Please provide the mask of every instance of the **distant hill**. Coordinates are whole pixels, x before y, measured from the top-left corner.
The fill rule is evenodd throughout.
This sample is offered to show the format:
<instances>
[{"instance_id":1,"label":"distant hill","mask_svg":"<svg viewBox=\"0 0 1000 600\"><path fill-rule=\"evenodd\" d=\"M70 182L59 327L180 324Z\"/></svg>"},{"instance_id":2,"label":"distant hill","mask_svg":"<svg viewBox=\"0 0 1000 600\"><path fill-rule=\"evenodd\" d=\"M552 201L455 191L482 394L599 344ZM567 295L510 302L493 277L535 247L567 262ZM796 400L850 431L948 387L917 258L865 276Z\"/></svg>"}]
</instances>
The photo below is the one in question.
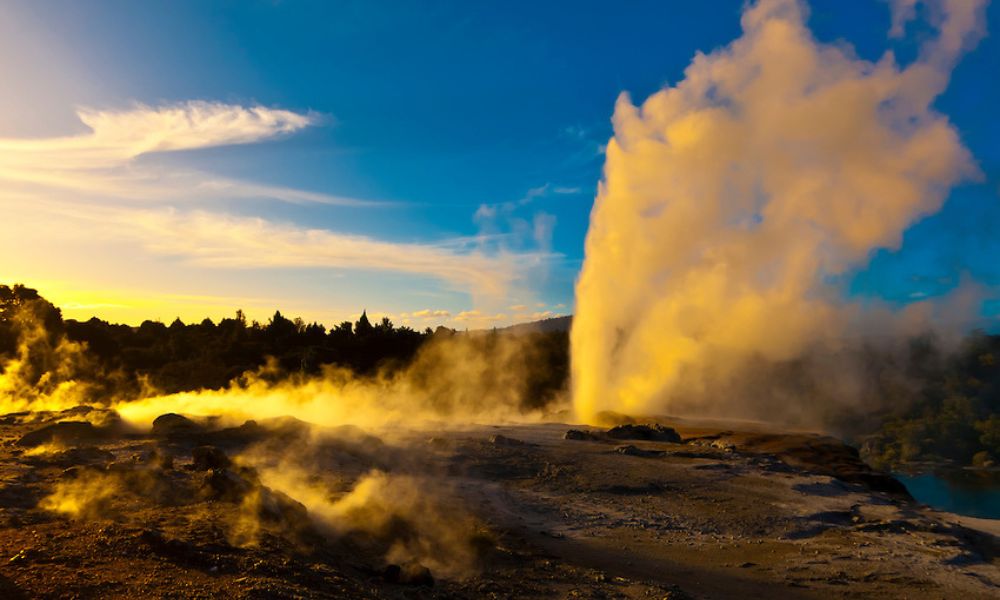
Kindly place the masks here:
<instances>
[{"instance_id":1,"label":"distant hill","mask_svg":"<svg viewBox=\"0 0 1000 600\"><path fill-rule=\"evenodd\" d=\"M525 323L518 324L503 328L498 328L497 331L513 333L546 332L568 332L571 326L572 320L572 315L566 315Z\"/></svg>"}]
</instances>

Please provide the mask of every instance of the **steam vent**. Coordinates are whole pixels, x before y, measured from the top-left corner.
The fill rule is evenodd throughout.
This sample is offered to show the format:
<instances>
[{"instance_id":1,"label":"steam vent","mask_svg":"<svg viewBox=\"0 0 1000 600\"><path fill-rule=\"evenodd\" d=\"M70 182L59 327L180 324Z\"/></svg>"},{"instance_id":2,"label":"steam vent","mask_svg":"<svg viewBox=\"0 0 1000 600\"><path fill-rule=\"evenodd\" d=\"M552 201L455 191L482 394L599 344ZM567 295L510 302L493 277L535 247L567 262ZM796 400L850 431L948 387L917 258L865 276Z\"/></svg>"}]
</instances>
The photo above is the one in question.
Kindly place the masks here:
<instances>
[{"instance_id":1,"label":"steam vent","mask_svg":"<svg viewBox=\"0 0 1000 600\"><path fill-rule=\"evenodd\" d=\"M0 0L0 600L291 599L473 600L1000 599L1000 153L1000 0L716 0L712 2L435 2Z\"/></svg>"}]
</instances>

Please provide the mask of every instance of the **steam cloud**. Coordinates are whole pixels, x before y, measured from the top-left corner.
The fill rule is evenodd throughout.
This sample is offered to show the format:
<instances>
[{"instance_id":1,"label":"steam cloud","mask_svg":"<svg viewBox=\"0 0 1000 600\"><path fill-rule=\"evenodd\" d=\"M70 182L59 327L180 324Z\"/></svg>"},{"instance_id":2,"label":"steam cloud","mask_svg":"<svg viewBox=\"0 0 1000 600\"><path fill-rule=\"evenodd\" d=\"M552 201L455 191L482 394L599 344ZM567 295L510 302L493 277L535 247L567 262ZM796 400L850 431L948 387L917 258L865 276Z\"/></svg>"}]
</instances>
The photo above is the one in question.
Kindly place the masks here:
<instances>
[{"instance_id":1,"label":"steam cloud","mask_svg":"<svg viewBox=\"0 0 1000 600\"><path fill-rule=\"evenodd\" d=\"M400 371L383 372L373 377L358 377L347 369L328 364L318 376L281 376L273 362L246 374L222 390L204 390L123 400L112 406L127 421L141 427L148 426L157 416L170 412L198 415L217 415L236 425L247 419L263 419L290 416L321 426L353 425L375 429L393 426L413 428L429 423L436 425L525 421L540 418L545 410L560 410L564 399L558 389L546 398L535 390L551 368L547 359L540 355L544 350L527 338L484 334L458 334L435 337L422 347L412 363Z\"/></svg>"},{"instance_id":2,"label":"steam cloud","mask_svg":"<svg viewBox=\"0 0 1000 600\"><path fill-rule=\"evenodd\" d=\"M361 476L349 492L333 498L328 490L315 483L316 476L287 462L278 469L262 469L262 478L271 488L283 491L303 504L318 527L331 538L365 540L391 564L427 566L435 573L450 577L462 577L476 571L485 535L479 523L441 481L425 476L394 474L373 470Z\"/></svg>"},{"instance_id":3,"label":"steam cloud","mask_svg":"<svg viewBox=\"0 0 1000 600\"><path fill-rule=\"evenodd\" d=\"M930 3L927 13L937 35L922 46L918 58L904 67L887 51L876 63L860 59L846 46L819 43L805 25L806 7L795 0L762 0L744 9L741 38L709 54L697 54L680 82L654 94L638 107L624 93L616 104L604 175L592 212L584 265L577 286L577 310L571 338L574 406L579 417L593 421L602 409L629 413L713 409L712 386L747 376L754 361L789 361L818 346L834 348L846 339L872 333L877 322L883 334L909 330L934 312L929 304L877 315L844 297L830 280L864 263L873 249L899 246L903 231L919 217L939 210L951 186L979 173L949 120L930 106L946 87L954 62L980 37L984 0L948 0ZM892 35L903 35L906 22L916 15L913 1L895 2Z\"/></svg>"},{"instance_id":4,"label":"steam cloud","mask_svg":"<svg viewBox=\"0 0 1000 600\"><path fill-rule=\"evenodd\" d=\"M401 425L405 430L430 422L439 425L533 420L564 407L565 399L560 374L554 371L552 354L558 350L529 336L476 333L435 335L422 346L413 360L403 368L388 367L371 376L359 376L347 368L327 364L318 375L284 372L274 360L233 380L227 388L163 394L141 377L138 388L121 381L120 373L105 373L91 360L85 345L69 340L63 333L47 330L43 313L49 305L43 300L30 302L16 312L17 354L0 363L0 413L27 411L59 411L81 406L112 409L138 428L148 428L156 417L170 412L217 417L234 426L248 420L290 416L322 426L352 425L373 428Z\"/></svg>"},{"instance_id":5,"label":"steam cloud","mask_svg":"<svg viewBox=\"0 0 1000 600\"><path fill-rule=\"evenodd\" d=\"M27 410L58 410L88 403L93 393L88 384L79 379L80 374L93 368L81 344L72 341L61 335L52 334L45 326L46 308L41 301L28 303L13 315L13 319L17 336L17 354L4 361L0 361L0 412L9 413Z\"/></svg>"}]
</instances>

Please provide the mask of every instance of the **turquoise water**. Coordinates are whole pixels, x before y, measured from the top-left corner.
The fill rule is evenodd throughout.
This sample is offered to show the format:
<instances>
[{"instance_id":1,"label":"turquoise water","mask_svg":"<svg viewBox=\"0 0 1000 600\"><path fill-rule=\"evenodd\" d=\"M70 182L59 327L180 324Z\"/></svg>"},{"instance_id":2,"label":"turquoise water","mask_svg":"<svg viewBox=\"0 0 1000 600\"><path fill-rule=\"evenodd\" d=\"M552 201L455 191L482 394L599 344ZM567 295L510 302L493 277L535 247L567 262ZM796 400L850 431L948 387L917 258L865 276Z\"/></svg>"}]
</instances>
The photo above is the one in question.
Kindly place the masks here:
<instances>
[{"instance_id":1,"label":"turquoise water","mask_svg":"<svg viewBox=\"0 0 1000 600\"><path fill-rule=\"evenodd\" d=\"M1000 473L977 471L954 470L914 475L894 474L907 488L916 500L937 509L975 517L1000 519Z\"/></svg>"}]
</instances>

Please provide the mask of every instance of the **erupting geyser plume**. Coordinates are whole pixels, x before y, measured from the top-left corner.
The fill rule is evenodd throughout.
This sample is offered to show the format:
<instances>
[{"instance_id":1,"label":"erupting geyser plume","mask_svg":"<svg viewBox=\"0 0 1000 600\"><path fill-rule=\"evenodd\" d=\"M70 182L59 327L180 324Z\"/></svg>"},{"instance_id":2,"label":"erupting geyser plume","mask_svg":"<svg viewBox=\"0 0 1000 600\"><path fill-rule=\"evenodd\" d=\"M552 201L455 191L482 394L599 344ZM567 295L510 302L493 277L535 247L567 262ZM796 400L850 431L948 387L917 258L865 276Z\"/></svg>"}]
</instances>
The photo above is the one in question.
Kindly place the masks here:
<instances>
[{"instance_id":1,"label":"erupting geyser plume","mask_svg":"<svg viewBox=\"0 0 1000 600\"><path fill-rule=\"evenodd\" d=\"M829 282L862 264L874 249L899 246L903 231L919 217L939 210L951 186L979 174L973 160L946 117L932 109L933 100L944 91L955 62L982 34L984 0L928 1L925 12L936 32L910 64L902 67L888 51L876 63L859 58L845 45L820 43L805 25L806 7L795 0L763 0L747 7L742 17L743 36L723 48L696 56L680 82L654 94L638 107L622 94L613 113L614 137L608 144L604 176L592 212L584 263L577 287L577 309L571 339L574 404L580 418L591 421L601 409L633 413L711 407L713 382L739 380L753 360L789 361L817 345L833 346L870 333L876 320L883 333L900 332L931 312L925 306L884 312L876 319ZM917 14L914 0L894 2L892 35L902 35L906 22Z\"/></svg>"}]
</instances>

